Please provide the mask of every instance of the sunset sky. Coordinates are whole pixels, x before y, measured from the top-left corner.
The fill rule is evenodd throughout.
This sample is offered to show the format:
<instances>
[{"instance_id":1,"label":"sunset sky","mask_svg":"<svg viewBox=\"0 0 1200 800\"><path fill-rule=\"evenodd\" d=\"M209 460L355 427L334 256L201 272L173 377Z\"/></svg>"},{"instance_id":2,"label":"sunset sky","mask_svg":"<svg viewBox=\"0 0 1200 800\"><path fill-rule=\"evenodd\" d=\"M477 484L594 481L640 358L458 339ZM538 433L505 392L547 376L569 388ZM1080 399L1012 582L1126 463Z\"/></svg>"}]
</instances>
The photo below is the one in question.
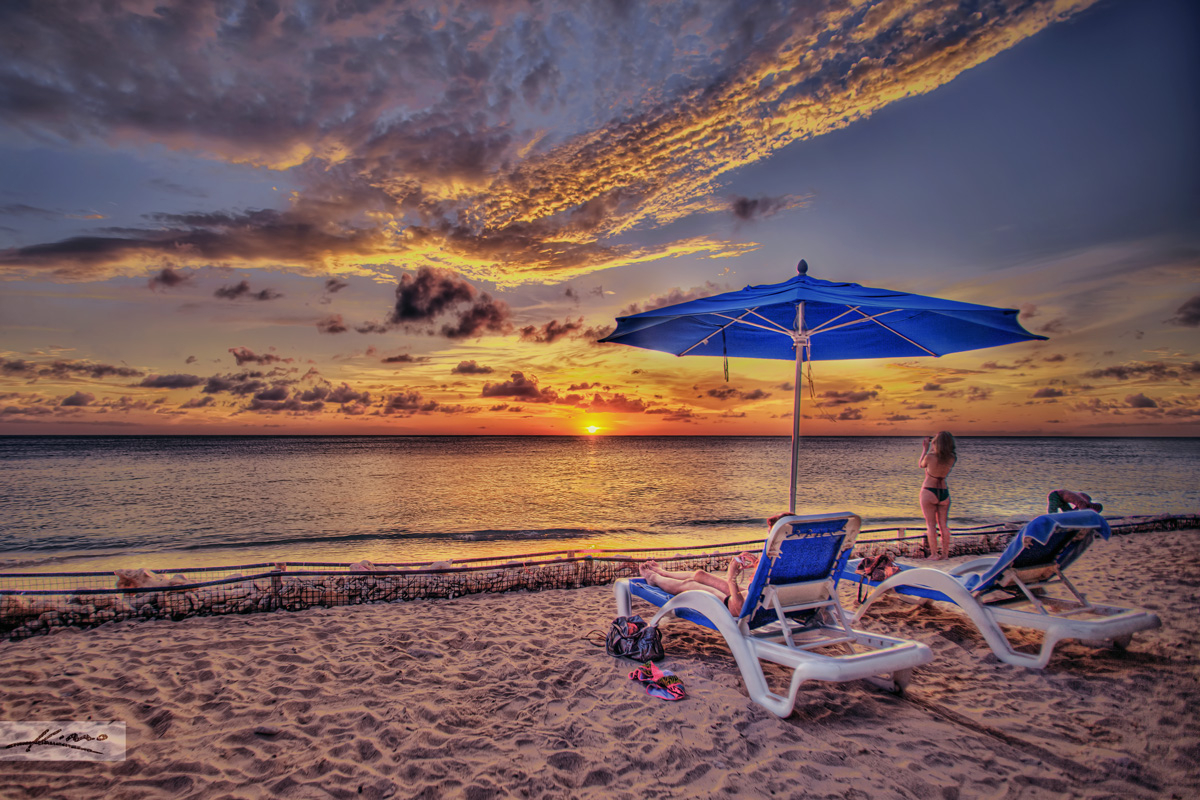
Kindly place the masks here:
<instances>
[{"instance_id":1,"label":"sunset sky","mask_svg":"<svg viewBox=\"0 0 1200 800\"><path fill-rule=\"evenodd\" d=\"M677 300L791 278L801 257L814 276L1009 308L1045 340L929 359L816 362L802 430L806 435L923 435L945 428L961 434L1200 436L1200 7L1192 0L931 0L454 2L119 0L99 4L43 0L0 4L0 434L581 434L790 434L794 370L788 362L731 358L726 382L722 362L597 343L619 316Z\"/></svg>"}]
</instances>

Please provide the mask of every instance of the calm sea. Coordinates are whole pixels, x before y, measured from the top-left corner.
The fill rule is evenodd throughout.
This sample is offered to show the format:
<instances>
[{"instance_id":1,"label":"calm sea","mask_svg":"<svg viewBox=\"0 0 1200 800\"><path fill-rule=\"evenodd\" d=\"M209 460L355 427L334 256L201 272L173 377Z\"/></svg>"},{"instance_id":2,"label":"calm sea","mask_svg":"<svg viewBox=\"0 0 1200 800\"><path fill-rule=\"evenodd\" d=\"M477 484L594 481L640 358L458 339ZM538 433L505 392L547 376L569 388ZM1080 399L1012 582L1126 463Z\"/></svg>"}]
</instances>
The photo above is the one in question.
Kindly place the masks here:
<instances>
[{"instance_id":1,"label":"calm sea","mask_svg":"<svg viewBox=\"0 0 1200 800\"><path fill-rule=\"evenodd\" d=\"M764 534L764 518L787 507L788 438L640 437L5 437L0 439L0 571L86 570L144 566L155 569L271 561L415 561L593 548L670 547L751 539ZM1200 439L990 438L959 438L959 461L951 477L953 528L1028 518L1044 510L1046 493L1056 487L1087 491L1105 504L1105 516L1196 512L1200 507ZM811 438L802 443L798 512L855 511L869 527L919 526L919 438Z\"/></svg>"}]
</instances>

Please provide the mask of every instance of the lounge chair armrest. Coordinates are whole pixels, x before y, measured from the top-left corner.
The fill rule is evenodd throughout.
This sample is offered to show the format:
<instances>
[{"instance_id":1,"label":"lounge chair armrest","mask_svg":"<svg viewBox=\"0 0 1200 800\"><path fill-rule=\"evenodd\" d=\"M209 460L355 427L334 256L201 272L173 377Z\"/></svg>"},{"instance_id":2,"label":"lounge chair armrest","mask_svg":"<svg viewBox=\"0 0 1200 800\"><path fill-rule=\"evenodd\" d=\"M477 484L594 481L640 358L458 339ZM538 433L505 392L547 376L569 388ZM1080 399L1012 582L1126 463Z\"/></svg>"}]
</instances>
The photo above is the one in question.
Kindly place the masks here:
<instances>
[{"instance_id":1,"label":"lounge chair armrest","mask_svg":"<svg viewBox=\"0 0 1200 800\"><path fill-rule=\"evenodd\" d=\"M975 572L983 572L995 564L998 559L997 556L991 556L971 560L958 565L948 570L946 573L957 576Z\"/></svg>"}]
</instances>

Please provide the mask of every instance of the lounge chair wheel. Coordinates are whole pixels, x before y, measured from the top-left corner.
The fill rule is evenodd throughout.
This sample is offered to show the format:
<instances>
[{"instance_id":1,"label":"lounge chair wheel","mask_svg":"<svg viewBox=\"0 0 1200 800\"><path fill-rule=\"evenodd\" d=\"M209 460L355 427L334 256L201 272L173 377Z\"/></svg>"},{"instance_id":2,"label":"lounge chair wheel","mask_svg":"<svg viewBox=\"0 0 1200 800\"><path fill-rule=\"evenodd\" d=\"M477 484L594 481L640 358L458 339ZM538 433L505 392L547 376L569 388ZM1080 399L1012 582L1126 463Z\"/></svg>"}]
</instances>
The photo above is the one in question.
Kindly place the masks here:
<instances>
[{"instance_id":1,"label":"lounge chair wheel","mask_svg":"<svg viewBox=\"0 0 1200 800\"><path fill-rule=\"evenodd\" d=\"M1114 649L1123 651L1127 649L1131 643L1132 639L1132 634L1122 635L1124 636L1115 637L1112 641L1112 645Z\"/></svg>"}]
</instances>

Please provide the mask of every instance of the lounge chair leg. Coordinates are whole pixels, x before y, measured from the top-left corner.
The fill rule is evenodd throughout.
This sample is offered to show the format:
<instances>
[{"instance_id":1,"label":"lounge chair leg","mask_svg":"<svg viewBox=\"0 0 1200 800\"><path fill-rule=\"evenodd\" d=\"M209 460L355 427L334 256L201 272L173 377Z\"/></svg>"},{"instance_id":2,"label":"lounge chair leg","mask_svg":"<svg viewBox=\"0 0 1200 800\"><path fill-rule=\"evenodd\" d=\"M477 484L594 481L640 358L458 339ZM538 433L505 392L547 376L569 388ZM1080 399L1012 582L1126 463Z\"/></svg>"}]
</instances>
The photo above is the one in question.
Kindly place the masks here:
<instances>
[{"instance_id":1,"label":"lounge chair leg","mask_svg":"<svg viewBox=\"0 0 1200 800\"><path fill-rule=\"evenodd\" d=\"M1123 651L1128 648L1132 641L1132 634L1128 634L1123 636L1115 637L1112 641L1112 646L1114 649Z\"/></svg>"}]
</instances>

